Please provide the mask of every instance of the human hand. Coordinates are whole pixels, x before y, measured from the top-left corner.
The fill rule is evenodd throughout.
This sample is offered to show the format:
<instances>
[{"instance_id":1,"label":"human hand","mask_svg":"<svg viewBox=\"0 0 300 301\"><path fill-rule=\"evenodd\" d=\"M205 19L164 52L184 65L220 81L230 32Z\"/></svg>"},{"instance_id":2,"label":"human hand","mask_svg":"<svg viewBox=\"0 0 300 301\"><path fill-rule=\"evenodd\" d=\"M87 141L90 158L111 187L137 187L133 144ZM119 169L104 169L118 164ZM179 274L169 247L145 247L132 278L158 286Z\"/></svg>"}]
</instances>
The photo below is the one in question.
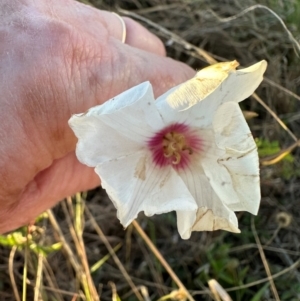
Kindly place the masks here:
<instances>
[{"instance_id":1,"label":"human hand","mask_svg":"<svg viewBox=\"0 0 300 301\"><path fill-rule=\"evenodd\" d=\"M78 191L90 189L100 184L97 176L92 169L82 165L78 162L74 153L76 139L67 122L72 114L81 112L112 97L133 86L147 80L152 83L156 95L160 95L168 89L186 80L194 75L194 71L185 65L165 57L165 50L160 40L130 18L124 18L127 30L126 44L121 44L122 25L116 16L108 12L100 11L72 0L2 0L0 4L0 89L1 93L0 158L0 234L31 222L38 214L52 206L59 200Z\"/></svg>"}]
</instances>

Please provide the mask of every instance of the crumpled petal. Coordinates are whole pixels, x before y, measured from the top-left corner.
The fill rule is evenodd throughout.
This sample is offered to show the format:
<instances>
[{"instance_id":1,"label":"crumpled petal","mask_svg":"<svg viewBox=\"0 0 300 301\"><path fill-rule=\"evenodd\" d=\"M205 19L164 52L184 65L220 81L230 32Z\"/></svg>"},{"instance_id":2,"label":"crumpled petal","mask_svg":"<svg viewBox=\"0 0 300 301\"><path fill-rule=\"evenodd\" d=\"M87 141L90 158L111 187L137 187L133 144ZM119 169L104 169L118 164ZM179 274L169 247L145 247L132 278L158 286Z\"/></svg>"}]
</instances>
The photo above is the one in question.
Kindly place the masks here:
<instances>
[{"instance_id":1,"label":"crumpled petal","mask_svg":"<svg viewBox=\"0 0 300 301\"><path fill-rule=\"evenodd\" d=\"M237 233L239 233L238 222L235 213L223 203L214 191L205 175L201 166L197 165L193 165L188 169L180 171L178 173L197 202L198 207L198 211L191 211L185 210L183 211L177 210L177 224L179 233L183 239L189 239L192 231L212 231L221 229Z\"/></svg>"},{"instance_id":2,"label":"crumpled petal","mask_svg":"<svg viewBox=\"0 0 300 301\"><path fill-rule=\"evenodd\" d=\"M220 105L228 101L239 102L250 96L258 86L262 80L267 65L266 61L261 61L247 68L234 71L229 71L228 77L224 77L223 81L219 85L219 80L216 81L216 87L212 92L208 93L206 97L202 98L208 88L204 78L201 79L201 70L199 73L199 78L196 77L170 90L158 98L156 102L156 105L165 123L169 123L173 120L178 120L178 122L184 122L187 120L193 125L204 128L211 125L213 116ZM187 89L190 91L188 95L182 92ZM218 79L218 72L216 72L216 76ZM180 100L175 101L178 97ZM188 89L184 87L188 85Z\"/></svg>"},{"instance_id":3,"label":"crumpled petal","mask_svg":"<svg viewBox=\"0 0 300 301\"><path fill-rule=\"evenodd\" d=\"M250 129L240 108L239 104L232 102L228 102L221 105L214 116L212 125L215 135L215 139L217 146L221 149L226 150L230 154L231 150L234 151L242 152L242 153L250 151L257 148L256 144L251 133Z\"/></svg>"},{"instance_id":4,"label":"crumpled petal","mask_svg":"<svg viewBox=\"0 0 300 301\"><path fill-rule=\"evenodd\" d=\"M144 142L150 135L162 128L164 124L156 107L152 86L149 82L145 82L128 90L115 97L101 106L99 106L92 110L91 114L101 114L101 119L127 138L140 142Z\"/></svg>"},{"instance_id":5,"label":"crumpled petal","mask_svg":"<svg viewBox=\"0 0 300 301\"><path fill-rule=\"evenodd\" d=\"M259 206L260 198L259 173L259 167L257 149L256 145L249 128L237 103L229 102L221 105L214 117L213 128L215 135L215 147L212 143L207 155L201 160L201 164L205 173L209 180L214 190L219 197L227 206L233 210L244 210L256 214Z\"/></svg>"},{"instance_id":6,"label":"crumpled petal","mask_svg":"<svg viewBox=\"0 0 300 301\"><path fill-rule=\"evenodd\" d=\"M231 175L233 185L237 194L238 198L238 203L233 203L227 205L231 210L238 211L247 211L255 215L258 213L260 202L261 197L260 188L259 167L259 162L256 149L252 151L241 157L233 157L232 160L222 161L222 163Z\"/></svg>"},{"instance_id":7,"label":"crumpled petal","mask_svg":"<svg viewBox=\"0 0 300 301\"><path fill-rule=\"evenodd\" d=\"M73 130L78 139L76 154L79 160L83 163L93 167L107 160L131 154L145 147L145 142L155 131L163 126L162 120L156 108L151 84L146 82L126 91L103 104L92 108L83 114L73 115L69 121L69 125Z\"/></svg>"},{"instance_id":8,"label":"crumpled petal","mask_svg":"<svg viewBox=\"0 0 300 301\"><path fill-rule=\"evenodd\" d=\"M166 99L169 105L173 108L181 110L183 109L187 109L192 106L193 106L215 91L228 76L233 72L239 64L236 60L231 62L224 62L215 64L202 69L195 75L195 77L189 80L183 85L177 88L174 92L169 95Z\"/></svg>"},{"instance_id":9,"label":"crumpled petal","mask_svg":"<svg viewBox=\"0 0 300 301\"><path fill-rule=\"evenodd\" d=\"M151 158L151 154L148 154L147 151L141 151L134 154L123 157L118 159L105 162L97 166L95 170L102 180L102 185L113 202L118 211L118 217L125 228L137 217L139 211L144 211L147 216L169 212L175 210L196 210L197 206L193 197L190 193L185 184L171 167L162 169L154 165Z\"/></svg>"}]
</instances>

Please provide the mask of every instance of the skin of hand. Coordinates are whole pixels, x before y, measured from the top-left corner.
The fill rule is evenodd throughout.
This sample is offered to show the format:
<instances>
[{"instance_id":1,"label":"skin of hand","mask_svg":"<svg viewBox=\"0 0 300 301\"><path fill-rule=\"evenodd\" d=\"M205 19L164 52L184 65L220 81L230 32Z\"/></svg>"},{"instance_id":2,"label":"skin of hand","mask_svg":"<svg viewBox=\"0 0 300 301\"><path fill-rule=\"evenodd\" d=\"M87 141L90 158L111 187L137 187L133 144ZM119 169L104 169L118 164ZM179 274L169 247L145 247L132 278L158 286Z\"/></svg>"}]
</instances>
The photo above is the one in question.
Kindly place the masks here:
<instances>
[{"instance_id":1,"label":"skin of hand","mask_svg":"<svg viewBox=\"0 0 300 301\"><path fill-rule=\"evenodd\" d=\"M0 5L0 87L1 95L0 132L0 233L4 233L33 221L36 216L53 205L66 196L99 186L99 180L93 169L82 165L76 160L75 152L76 139L67 122L72 114L82 112L148 79L153 84L156 97L170 88L194 76L194 71L186 65L165 57L165 50L161 41L138 23L128 18L124 18L127 30L126 44L121 43L122 24L117 17L109 12L98 10L72 0L1 0Z\"/></svg>"}]
</instances>

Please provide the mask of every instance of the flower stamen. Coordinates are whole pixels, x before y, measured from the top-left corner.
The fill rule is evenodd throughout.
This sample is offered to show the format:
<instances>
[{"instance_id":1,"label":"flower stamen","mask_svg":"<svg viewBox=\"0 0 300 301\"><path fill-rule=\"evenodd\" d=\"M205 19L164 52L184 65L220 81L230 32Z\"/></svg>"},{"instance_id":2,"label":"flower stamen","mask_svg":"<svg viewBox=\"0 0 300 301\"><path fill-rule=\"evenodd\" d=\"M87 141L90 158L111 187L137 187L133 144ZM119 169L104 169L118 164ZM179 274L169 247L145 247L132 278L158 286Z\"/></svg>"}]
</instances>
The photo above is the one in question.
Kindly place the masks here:
<instances>
[{"instance_id":1,"label":"flower stamen","mask_svg":"<svg viewBox=\"0 0 300 301\"><path fill-rule=\"evenodd\" d=\"M149 148L152 153L152 157L154 162L156 166L163 167L169 165L178 170L186 167L192 160L196 159L203 150L202 147L202 140L199 133L194 129L183 123L173 123L164 128L158 132L152 137L149 140L147 144ZM195 156L190 156L193 154Z\"/></svg>"},{"instance_id":2,"label":"flower stamen","mask_svg":"<svg viewBox=\"0 0 300 301\"><path fill-rule=\"evenodd\" d=\"M180 163L182 156L182 152L187 151L190 156L193 152L193 149L188 145L187 145L185 137L180 133L173 131L171 131L164 135L163 140L163 153L165 158L173 158L172 163L172 164L176 165Z\"/></svg>"}]
</instances>

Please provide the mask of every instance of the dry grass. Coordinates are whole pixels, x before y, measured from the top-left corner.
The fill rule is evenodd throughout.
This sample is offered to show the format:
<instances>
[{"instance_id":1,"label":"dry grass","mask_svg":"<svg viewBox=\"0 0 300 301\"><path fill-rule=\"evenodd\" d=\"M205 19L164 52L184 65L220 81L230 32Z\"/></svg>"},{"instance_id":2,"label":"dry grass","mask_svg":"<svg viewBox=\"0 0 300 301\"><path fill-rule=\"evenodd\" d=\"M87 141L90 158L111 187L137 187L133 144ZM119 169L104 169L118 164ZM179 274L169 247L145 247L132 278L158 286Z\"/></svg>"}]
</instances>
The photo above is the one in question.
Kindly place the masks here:
<instances>
[{"instance_id":1,"label":"dry grass","mask_svg":"<svg viewBox=\"0 0 300 301\"><path fill-rule=\"evenodd\" d=\"M189 241L180 240L176 227L175 216L171 213L151 218L139 217L140 229L137 223L124 230L117 219L115 210L103 191L99 189L60 203L31 229L29 235L24 228L10 236L0 238L0 243L10 245L0 247L0 300L97 300L100 296L102 300L161 300L169 298L183 300L186 296L191 300L229 300L224 291L214 282L207 283L211 279L216 279L235 301L282 300L300 300L300 202L299 139L300 119L299 108L300 80L299 53L296 42L299 38L300 0L266 0L259 1L249 0L178 0L174 1L146 0L102 1L93 0L89 2L99 8L113 10L136 19L155 33L166 43L169 56L183 61L198 69L215 60L238 60L243 67L265 58L269 64L265 80L257 92L257 96L244 102L243 109L256 112L259 116L248 121L258 142L262 163L261 171L262 195L261 209L257 217L239 213L241 235L218 231L213 233L194 233ZM284 22L286 29L275 15L261 7L254 7L245 13L240 12L256 4L265 5L273 10ZM153 246L145 239L142 229L147 233ZM219 292L213 296L211 291Z\"/></svg>"}]
</instances>

